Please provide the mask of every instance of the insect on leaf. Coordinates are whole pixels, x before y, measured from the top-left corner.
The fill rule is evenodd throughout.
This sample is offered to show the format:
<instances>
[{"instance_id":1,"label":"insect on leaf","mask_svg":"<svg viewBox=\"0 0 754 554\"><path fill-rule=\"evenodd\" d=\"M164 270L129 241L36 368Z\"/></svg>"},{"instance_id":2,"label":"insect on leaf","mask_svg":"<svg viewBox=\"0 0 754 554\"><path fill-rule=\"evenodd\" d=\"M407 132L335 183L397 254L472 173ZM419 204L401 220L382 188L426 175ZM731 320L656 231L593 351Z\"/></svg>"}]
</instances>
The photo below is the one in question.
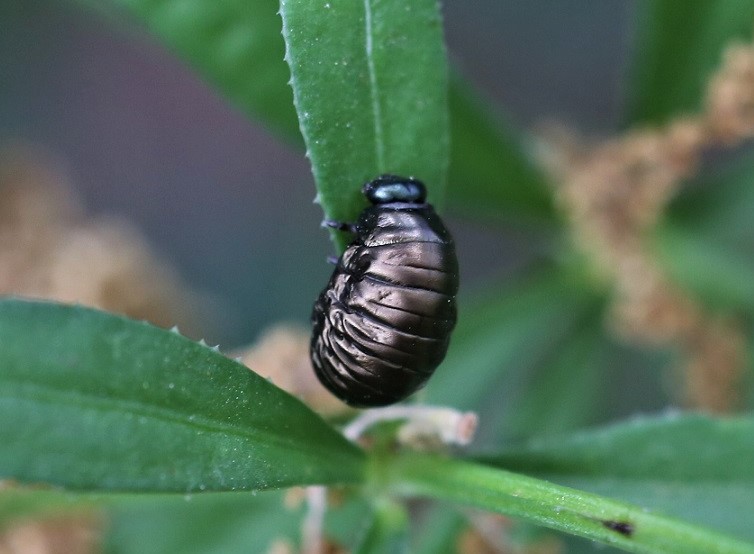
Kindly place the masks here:
<instances>
[{"instance_id":1,"label":"insect on leaf","mask_svg":"<svg viewBox=\"0 0 754 554\"><path fill-rule=\"evenodd\" d=\"M90 309L39 302L5 300L0 302L0 415L0 476L26 482L43 482L78 490L180 492L278 488L300 484L360 482L363 454L303 404L248 369L215 350L174 333L142 323Z\"/></svg>"},{"instance_id":2,"label":"insect on leaf","mask_svg":"<svg viewBox=\"0 0 754 554\"><path fill-rule=\"evenodd\" d=\"M297 112L323 209L328 220L353 221L365 203L360 191L362 184L384 173L416 177L428 185L430 203L442 203L448 155L447 74L440 13L436 0L394 1L359 1L321 0L310 2L281 0L283 33ZM339 237L341 250L345 245L345 238Z\"/></svg>"}]
</instances>

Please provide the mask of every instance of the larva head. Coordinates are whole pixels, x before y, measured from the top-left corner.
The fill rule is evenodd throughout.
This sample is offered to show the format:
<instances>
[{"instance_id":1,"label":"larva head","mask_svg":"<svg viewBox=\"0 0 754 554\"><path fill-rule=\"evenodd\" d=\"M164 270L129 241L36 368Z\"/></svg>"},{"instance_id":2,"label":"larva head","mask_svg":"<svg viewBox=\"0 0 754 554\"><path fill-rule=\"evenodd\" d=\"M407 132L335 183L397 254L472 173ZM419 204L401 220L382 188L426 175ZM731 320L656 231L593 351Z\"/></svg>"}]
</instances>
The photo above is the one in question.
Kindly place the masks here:
<instances>
[{"instance_id":1,"label":"larva head","mask_svg":"<svg viewBox=\"0 0 754 554\"><path fill-rule=\"evenodd\" d=\"M377 205L393 203L407 203L424 204L426 200L426 189L423 183L412 178L408 178L391 175L383 175L367 183L363 186L362 191L367 198L372 204Z\"/></svg>"}]
</instances>

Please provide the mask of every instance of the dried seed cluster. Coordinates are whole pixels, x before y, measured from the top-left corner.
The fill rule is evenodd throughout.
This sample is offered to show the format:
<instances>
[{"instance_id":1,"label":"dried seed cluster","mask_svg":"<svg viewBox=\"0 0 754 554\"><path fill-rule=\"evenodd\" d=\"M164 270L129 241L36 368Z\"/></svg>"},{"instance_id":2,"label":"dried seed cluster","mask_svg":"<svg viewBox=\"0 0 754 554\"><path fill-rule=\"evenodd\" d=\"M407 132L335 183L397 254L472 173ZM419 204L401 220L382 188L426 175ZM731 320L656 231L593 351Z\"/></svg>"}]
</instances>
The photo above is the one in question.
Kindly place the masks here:
<instances>
[{"instance_id":1,"label":"dried seed cluster","mask_svg":"<svg viewBox=\"0 0 754 554\"><path fill-rule=\"evenodd\" d=\"M114 218L88 218L58 164L37 149L16 146L0 152L0 244L0 294L12 294L81 304L119 313L167 327L177 324L190 335L196 333L203 300L182 283L173 269L155 255L145 240L132 226Z\"/></svg>"},{"instance_id":2,"label":"dried seed cluster","mask_svg":"<svg viewBox=\"0 0 754 554\"><path fill-rule=\"evenodd\" d=\"M697 172L703 150L710 147L733 146L754 135L754 45L734 44L726 50L722 66L710 79L703 112L695 116L675 119L662 128L632 130L623 135L589 145L564 128L548 128L542 133L548 147L542 159L557 181L557 197L570 222L575 243L590 257L599 272L612 286L614 294L611 316L612 324L623 337L641 344L674 346L682 353L683 399L688 406L714 411L729 411L738 404L737 391L746 356L743 335L734 322L706 313L701 304L670 280L645 241L683 181Z\"/></svg>"}]
</instances>

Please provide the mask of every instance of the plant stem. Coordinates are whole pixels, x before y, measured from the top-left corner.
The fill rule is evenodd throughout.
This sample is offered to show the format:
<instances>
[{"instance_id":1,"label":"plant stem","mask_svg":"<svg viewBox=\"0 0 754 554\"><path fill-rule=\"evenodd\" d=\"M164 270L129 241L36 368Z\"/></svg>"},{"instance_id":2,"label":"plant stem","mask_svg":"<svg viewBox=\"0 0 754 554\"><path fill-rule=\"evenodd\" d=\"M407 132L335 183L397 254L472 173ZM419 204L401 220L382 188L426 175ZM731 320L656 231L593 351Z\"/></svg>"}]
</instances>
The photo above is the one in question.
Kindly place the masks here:
<instances>
[{"instance_id":1,"label":"plant stem","mask_svg":"<svg viewBox=\"0 0 754 554\"><path fill-rule=\"evenodd\" d=\"M410 453L382 459L371 466L373 482L403 496L422 496L451 501L525 519L544 526L618 547L630 552L647 553L708 554L754 554L754 545L740 541L707 529L651 512L643 508L476 463L423 454Z\"/></svg>"}]
</instances>

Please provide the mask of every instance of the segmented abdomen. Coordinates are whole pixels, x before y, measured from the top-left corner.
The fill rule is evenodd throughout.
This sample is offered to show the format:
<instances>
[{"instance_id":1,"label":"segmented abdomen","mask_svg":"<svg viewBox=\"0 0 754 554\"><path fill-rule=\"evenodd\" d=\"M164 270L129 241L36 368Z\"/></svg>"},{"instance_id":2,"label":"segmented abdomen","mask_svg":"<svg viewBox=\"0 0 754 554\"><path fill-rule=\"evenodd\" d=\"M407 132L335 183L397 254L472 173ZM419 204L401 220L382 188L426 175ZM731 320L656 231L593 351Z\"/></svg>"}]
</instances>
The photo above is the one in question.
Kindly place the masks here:
<instances>
[{"instance_id":1,"label":"segmented abdomen","mask_svg":"<svg viewBox=\"0 0 754 554\"><path fill-rule=\"evenodd\" d=\"M319 378L337 397L354 406L381 406L399 401L422 387L445 356L456 319L456 295L458 284L458 271L453 242L443 227L437 232L438 219L434 214L429 227L427 213L416 211L393 213L387 219L380 217L375 228L364 230L344 253L327 287L316 302L313 313L314 331L311 348L312 359ZM406 232L394 236L379 221L394 229L397 219Z\"/></svg>"}]
</instances>

